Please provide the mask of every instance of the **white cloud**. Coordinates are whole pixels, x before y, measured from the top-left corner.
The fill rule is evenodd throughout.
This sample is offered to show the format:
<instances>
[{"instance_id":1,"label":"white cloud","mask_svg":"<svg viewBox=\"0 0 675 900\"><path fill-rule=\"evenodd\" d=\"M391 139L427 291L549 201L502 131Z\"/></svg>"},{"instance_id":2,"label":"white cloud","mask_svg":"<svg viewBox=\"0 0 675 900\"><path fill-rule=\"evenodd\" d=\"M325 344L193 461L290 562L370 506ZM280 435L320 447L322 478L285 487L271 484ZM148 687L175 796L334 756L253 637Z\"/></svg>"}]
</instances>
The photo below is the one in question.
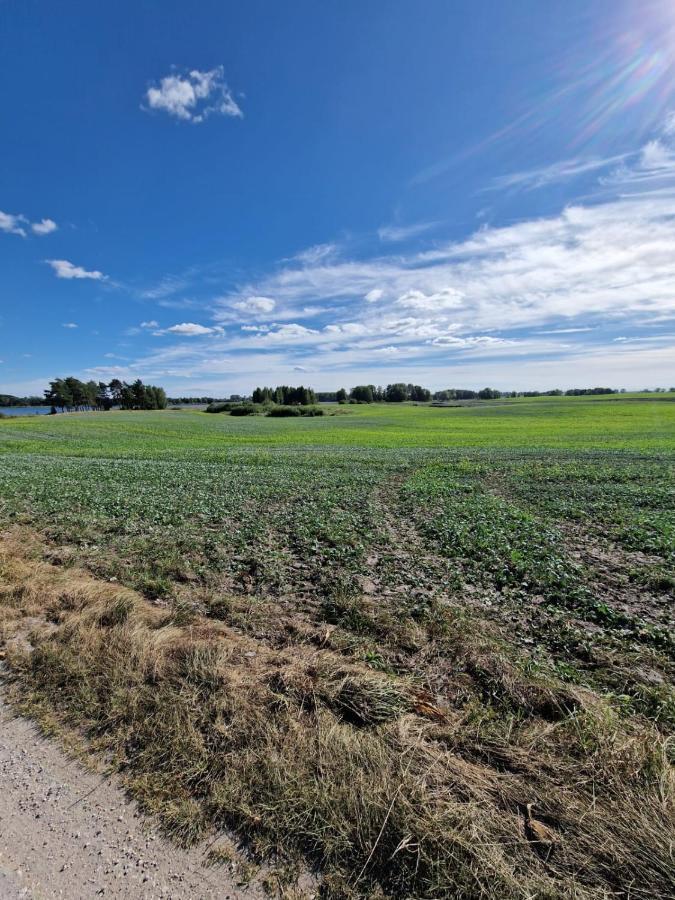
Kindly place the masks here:
<instances>
[{"instance_id":1,"label":"white cloud","mask_svg":"<svg viewBox=\"0 0 675 900\"><path fill-rule=\"evenodd\" d=\"M54 221L48 218L44 218L39 222L35 222L31 224L31 228L34 233L41 236L49 234L57 230L58 226Z\"/></svg>"},{"instance_id":2,"label":"white cloud","mask_svg":"<svg viewBox=\"0 0 675 900\"><path fill-rule=\"evenodd\" d=\"M662 128L662 132L667 135L675 135L675 110L671 110L666 116Z\"/></svg>"},{"instance_id":3,"label":"white cloud","mask_svg":"<svg viewBox=\"0 0 675 900\"><path fill-rule=\"evenodd\" d=\"M271 330L265 333L256 335L253 339L259 344L296 344L305 342L307 338L318 334L317 330L307 328L297 323L292 323L279 326L276 330Z\"/></svg>"},{"instance_id":4,"label":"white cloud","mask_svg":"<svg viewBox=\"0 0 675 900\"><path fill-rule=\"evenodd\" d=\"M21 214L11 214L0 211L0 231L10 234L26 237L29 229L35 234L39 236L50 234L58 228L57 224L52 220L44 217L40 222L35 222L31 223L27 217Z\"/></svg>"},{"instance_id":5,"label":"white cloud","mask_svg":"<svg viewBox=\"0 0 675 900\"><path fill-rule=\"evenodd\" d=\"M139 327L143 329L158 328L160 324L155 320L150 320L141 322Z\"/></svg>"},{"instance_id":6,"label":"white cloud","mask_svg":"<svg viewBox=\"0 0 675 900\"><path fill-rule=\"evenodd\" d=\"M224 334L224 329L219 326L210 327L195 323L181 323L169 327L163 330L152 332L157 336L168 334L192 337L210 335L220 335Z\"/></svg>"},{"instance_id":7,"label":"white cloud","mask_svg":"<svg viewBox=\"0 0 675 900\"><path fill-rule=\"evenodd\" d=\"M659 169L668 168L673 165L674 159L672 151L659 140L655 139L647 143L642 149L640 159L640 167L643 169Z\"/></svg>"},{"instance_id":8,"label":"white cloud","mask_svg":"<svg viewBox=\"0 0 675 900\"><path fill-rule=\"evenodd\" d=\"M243 114L224 78L224 68L219 66L207 71L193 70L180 74L171 74L161 79L158 85L149 87L145 95L145 99L150 109L164 111L180 120L199 123L214 114L242 118Z\"/></svg>"},{"instance_id":9,"label":"white cloud","mask_svg":"<svg viewBox=\"0 0 675 900\"><path fill-rule=\"evenodd\" d=\"M54 270L57 277L63 279L80 279L103 280L107 278L102 272L95 270L89 271L66 260L49 259L44 261Z\"/></svg>"},{"instance_id":10,"label":"white cloud","mask_svg":"<svg viewBox=\"0 0 675 900\"><path fill-rule=\"evenodd\" d=\"M271 313L275 308L276 304L275 300L271 298L262 296L252 296L240 301L233 303L232 307L244 313L261 314Z\"/></svg>"},{"instance_id":11,"label":"white cloud","mask_svg":"<svg viewBox=\"0 0 675 900\"><path fill-rule=\"evenodd\" d=\"M203 326L195 323L181 323L170 327L166 330L168 333L191 336L211 334L213 330L212 328Z\"/></svg>"},{"instance_id":12,"label":"white cloud","mask_svg":"<svg viewBox=\"0 0 675 900\"><path fill-rule=\"evenodd\" d=\"M411 309L435 311L456 308L462 305L464 295L459 291L451 287L447 287L428 295L419 290L410 290L401 295L396 302L397 304Z\"/></svg>"},{"instance_id":13,"label":"white cloud","mask_svg":"<svg viewBox=\"0 0 675 900\"><path fill-rule=\"evenodd\" d=\"M78 324L71 322L67 322L69 323L62 323L62 327L69 329L74 329L78 328Z\"/></svg>"},{"instance_id":14,"label":"white cloud","mask_svg":"<svg viewBox=\"0 0 675 900\"><path fill-rule=\"evenodd\" d=\"M28 222L24 216L11 214L0 211L0 231L10 234L20 235L18 236L26 237L26 231L22 224Z\"/></svg>"},{"instance_id":15,"label":"white cloud","mask_svg":"<svg viewBox=\"0 0 675 900\"><path fill-rule=\"evenodd\" d=\"M384 295L384 291L378 288L374 288L366 293L364 298L367 302L372 303L379 301Z\"/></svg>"}]
</instances>

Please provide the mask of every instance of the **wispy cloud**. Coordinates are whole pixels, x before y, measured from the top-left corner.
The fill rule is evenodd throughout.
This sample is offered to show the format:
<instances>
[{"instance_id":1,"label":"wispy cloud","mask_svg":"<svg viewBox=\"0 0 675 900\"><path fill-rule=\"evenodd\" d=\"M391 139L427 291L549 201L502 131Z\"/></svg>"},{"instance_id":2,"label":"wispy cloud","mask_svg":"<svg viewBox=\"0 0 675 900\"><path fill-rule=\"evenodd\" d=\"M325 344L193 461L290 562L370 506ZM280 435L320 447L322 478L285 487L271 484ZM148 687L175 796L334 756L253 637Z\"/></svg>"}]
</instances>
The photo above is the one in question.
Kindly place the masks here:
<instances>
[{"instance_id":1,"label":"wispy cloud","mask_svg":"<svg viewBox=\"0 0 675 900\"><path fill-rule=\"evenodd\" d=\"M434 221L428 222L421 222L404 225L394 223L381 226L376 233L382 242L398 242L408 240L427 232L439 224Z\"/></svg>"},{"instance_id":2,"label":"wispy cloud","mask_svg":"<svg viewBox=\"0 0 675 900\"><path fill-rule=\"evenodd\" d=\"M327 261L336 257L338 253L338 244L331 242L326 243L321 243L313 245L297 253L291 260L298 262L304 265L314 265Z\"/></svg>"},{"instance_id":3,"label":"wispy cloud","mask_svg":"<svg viewBox=\"0 0 675 900\"><path fill-rule=\"evenodd\" d=\"M283 348L288 361L306 365L302 355L323 372L380 358L420 359L431 367L455 364L467 356L524 357L545 354L567 355L575 344L562 341L594 330L589 321L639 322L641 327L675 314L675 205L668 196L627 197L590 206L572 206L551 217L530 220L500 228L483 227L463 241L446 243L430 250L402 255L299 263L291 261L266 278L246 285L227 299L226 310L215 309L216 320L223 321L245 307L250 296L276 298L264 326L245 325L222 342L224 352L259 355L262 369L264 354ZM311 302L318 311L312 328L291 315Z\"/></svg>"},{"instance_id":4,"label":"wispy cloud","mask_svg":"<svg viewBox=\"0 0 675 900\"><path fill-rule=\"evenodd\" d=\"M555 162L550 165L498 176L494 178L486 190L498 190L513 189L532 190L553 184L573 179L580 176L608 169L626 160L630 154L621 154L603 158L574 158Z\"/></svg>"},{"instance_id":5,"label":"wispy cloud","mask_svg":"<svg viewBox=\"0 0 675 900\"><path fill-rule=\"evenodd\" d=\"M167 275L156 284L139 292L143 299L159 300L173 295L181 291L187 286L188 282L187 278L182 276Z\"/></svg>"},{"instance_id":6,"label":"wispy cloud","mask_svg":"<svg viewBox=\"0 0 675 900\"><path fill-rule=\"evenodd\" d=\"M107 276L101 272L96 270L89 271L66 260L50 259L45 261L53 270L58 278L63 279L87 279L99 281L107 279Z\"/></svg>"},{"instance_id":7,"label":"wispy cloud","mask_svg":"<svg viewBox=\"0 0 675 900\"><path fill-rule=\"evenodd\" d=\"M569 334L590 332L594 331L592 327L574 327L570 328L556 328L534 332L536 334L544 335L559 334Z\"/></svg>"},{"instance_id":8,"label":"wispy cloud","mask_svg":"<svg viewBox=\"0 0 675 900\"><path fill-rule=\"evenodd\" d=\"M146 109L163 111L180 120L199 124L214 115L242 118L243 113L224 79L224 70L222 65L206 71L195 69L186 72L167 75L160 80L159 84L150 86L145 93Z\"/></svg>"},{"instance_id":9,"label":"wispy cloud","mask_svg":"<svg viewBox=\"0 0 675 900\"><path fill-rule=\"evenodd\" d=\"M65 328L70 329L74 329L78 328L78 324L71 322L67 322L69 323L62 323L62 327Z\"/></svg>"}]
</instances>

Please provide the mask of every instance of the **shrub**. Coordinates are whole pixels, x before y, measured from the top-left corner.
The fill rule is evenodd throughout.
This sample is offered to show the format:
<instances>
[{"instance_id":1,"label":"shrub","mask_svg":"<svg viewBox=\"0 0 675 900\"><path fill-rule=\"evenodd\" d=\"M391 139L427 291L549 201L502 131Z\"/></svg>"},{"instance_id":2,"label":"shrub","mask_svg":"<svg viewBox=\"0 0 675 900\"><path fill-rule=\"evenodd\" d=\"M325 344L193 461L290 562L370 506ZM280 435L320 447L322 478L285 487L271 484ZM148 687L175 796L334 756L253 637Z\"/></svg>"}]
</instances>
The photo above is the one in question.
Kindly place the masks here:
<instances>
[{"instance_id":1,"label":"shrub","mask_svg":"<svg viewBox=\"0 0 675 900\"><path fill-rule=\"evenodd\" d=\"M324 416L324 410L318 407L306 406L275 406L268 410L267 415L273 417L297 417L302 416L307 417Z\"/></svg>"},{"instance_id":2,"label":"shrub","mask_svg":"<svg viewBox=\"0 0 675 900\"><path fill-rule=\"evenodd\" d=\"M277 406L272 408L267 412L267 416L274 417L298 417L301 415L301 411L299 407L281 406Z\"/></svg>"},{"instance_id":3,"label":"shrub","mask_svg":"<svg viewBox=\"0 0 675 900\"><path fill-rule=\"evenodd\" d=\"M240 416L255 415L257 412L257 407L253 404L233 405L230 411L230 415L235 416Z\"/></svg>"},{"instance_id":4,"label":"shrub","mask_svg":"<svg viewBox=\"0 0 675 900\"><path fill-rule=\"evenodd\" d=\"M215 413L230 412L235 404L228 402L217 402L209 404L206 410L207 413Z\"/></svg>"}]
</instances>

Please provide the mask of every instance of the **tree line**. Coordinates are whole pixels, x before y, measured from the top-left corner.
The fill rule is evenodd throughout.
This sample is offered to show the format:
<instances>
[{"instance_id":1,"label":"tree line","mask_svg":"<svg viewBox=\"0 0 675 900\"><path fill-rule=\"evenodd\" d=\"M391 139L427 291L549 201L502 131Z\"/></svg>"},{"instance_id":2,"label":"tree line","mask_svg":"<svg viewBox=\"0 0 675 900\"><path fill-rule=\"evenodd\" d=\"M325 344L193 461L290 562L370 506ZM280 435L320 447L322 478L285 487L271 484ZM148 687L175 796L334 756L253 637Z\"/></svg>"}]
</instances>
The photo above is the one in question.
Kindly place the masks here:
<instances>
[{"instance_id":1,"label":"tree line","mask_svg":"<svg viewBox=\"0 0 675 900\"><path fill-rule=\"evenodd\" d=\"M163 388L151 385L144 385L140 378L130 384L115 378L108 383L92 381L84 382L72 376L65 378L58 378L50 382L49 388L45 391L44 404L51 406L53 411L110 410L114 405L129 410L143 410L164 409L167 405L167 398Z\"/></svg>"},{"instance_id":2,"label":"tree line","mask_svg":"<svg viewBox=\"0 0 675 900\"><path fill-rule=\"evenodd\" d=\"M206 405L216 403L230 402L231 403L244 401L247 398L238 394L231 394L228 398L204 397L168 397L166 402L170 405Z\"/></svg>"},{"instance_id":3,"label":"tree line","mask_svg":"<svg viewBox=\"0 0 675 900\"><path fill-rule=\"evenodd\" d=\"M525 391L501 391L497 389L487 387L480 390L458 389L448 389L435 392L432 397L433 401L444 402L455 400L493 399L523 397L554 396L571 396L613 394L621 392L616 389L602 387L569 389L565 391L561 389L552 389L544 391L533 390Z\"/></svg>"},{"instance_id":4,"label":"tree line","mask_svg":"<svg viewBox=\"0 0 675 900\"><path fill-rule=\"evenodd\" d=\"M488 386L479 390L459 388L449 388L433 392L418 385L399 383L394 383L381 388L373 385L358 385L348 391L343 388L336 391L316 392L317 401L342 403L403 402L407 401L420 402L446 402L464 400L490 400L504 398L549 396L575 396L625 393L625 389L615 389L607 387L575 388L564 390L560 389L515 391L503 391ZM666 389L655 389L657 393Z\"/></svg>"},{"instance_id":5,"label":"tree line","mask_svg":"<svg viewBox=\"0 0 675 900\"><path fill-rule=\"evenodd\" d=\"M5 407L5 408L31 406L39 406L46 405L46 402L43 396L29 396L21 397L9 394L0 394L0 408Z\"/></svg>"}]
</instances>

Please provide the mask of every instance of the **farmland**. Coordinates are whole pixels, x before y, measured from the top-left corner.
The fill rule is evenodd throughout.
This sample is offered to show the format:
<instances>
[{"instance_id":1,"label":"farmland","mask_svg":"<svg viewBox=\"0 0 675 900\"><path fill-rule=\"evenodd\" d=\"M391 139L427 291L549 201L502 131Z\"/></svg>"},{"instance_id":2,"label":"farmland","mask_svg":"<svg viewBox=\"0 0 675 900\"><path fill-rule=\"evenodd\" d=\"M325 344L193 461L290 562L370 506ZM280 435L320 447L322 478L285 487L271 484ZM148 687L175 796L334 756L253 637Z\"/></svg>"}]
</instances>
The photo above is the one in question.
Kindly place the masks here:
<instances>
[{"instance_id":1,"label":"farmland","mask_svg":"<svg viewBox=\"0 0 675 900\"><path fill-rule=\"evenodd\" d=\"M675 403L666 394L489 401L448 408L402 405L327 407L325 416L311 419L239 418L190 410L75 414L0 421L0 625L14 702L60 736L74 734L115 761L132 795L180 841L189 844L225 827L244 841L247 860L275 859L284 873L307 864L318 867L326 897L672 897L672 733L675 722L673 602L675 541L672 465L675 442ZM532 814L549 836L532 841Z\"/></svg>"}]
</instances>

